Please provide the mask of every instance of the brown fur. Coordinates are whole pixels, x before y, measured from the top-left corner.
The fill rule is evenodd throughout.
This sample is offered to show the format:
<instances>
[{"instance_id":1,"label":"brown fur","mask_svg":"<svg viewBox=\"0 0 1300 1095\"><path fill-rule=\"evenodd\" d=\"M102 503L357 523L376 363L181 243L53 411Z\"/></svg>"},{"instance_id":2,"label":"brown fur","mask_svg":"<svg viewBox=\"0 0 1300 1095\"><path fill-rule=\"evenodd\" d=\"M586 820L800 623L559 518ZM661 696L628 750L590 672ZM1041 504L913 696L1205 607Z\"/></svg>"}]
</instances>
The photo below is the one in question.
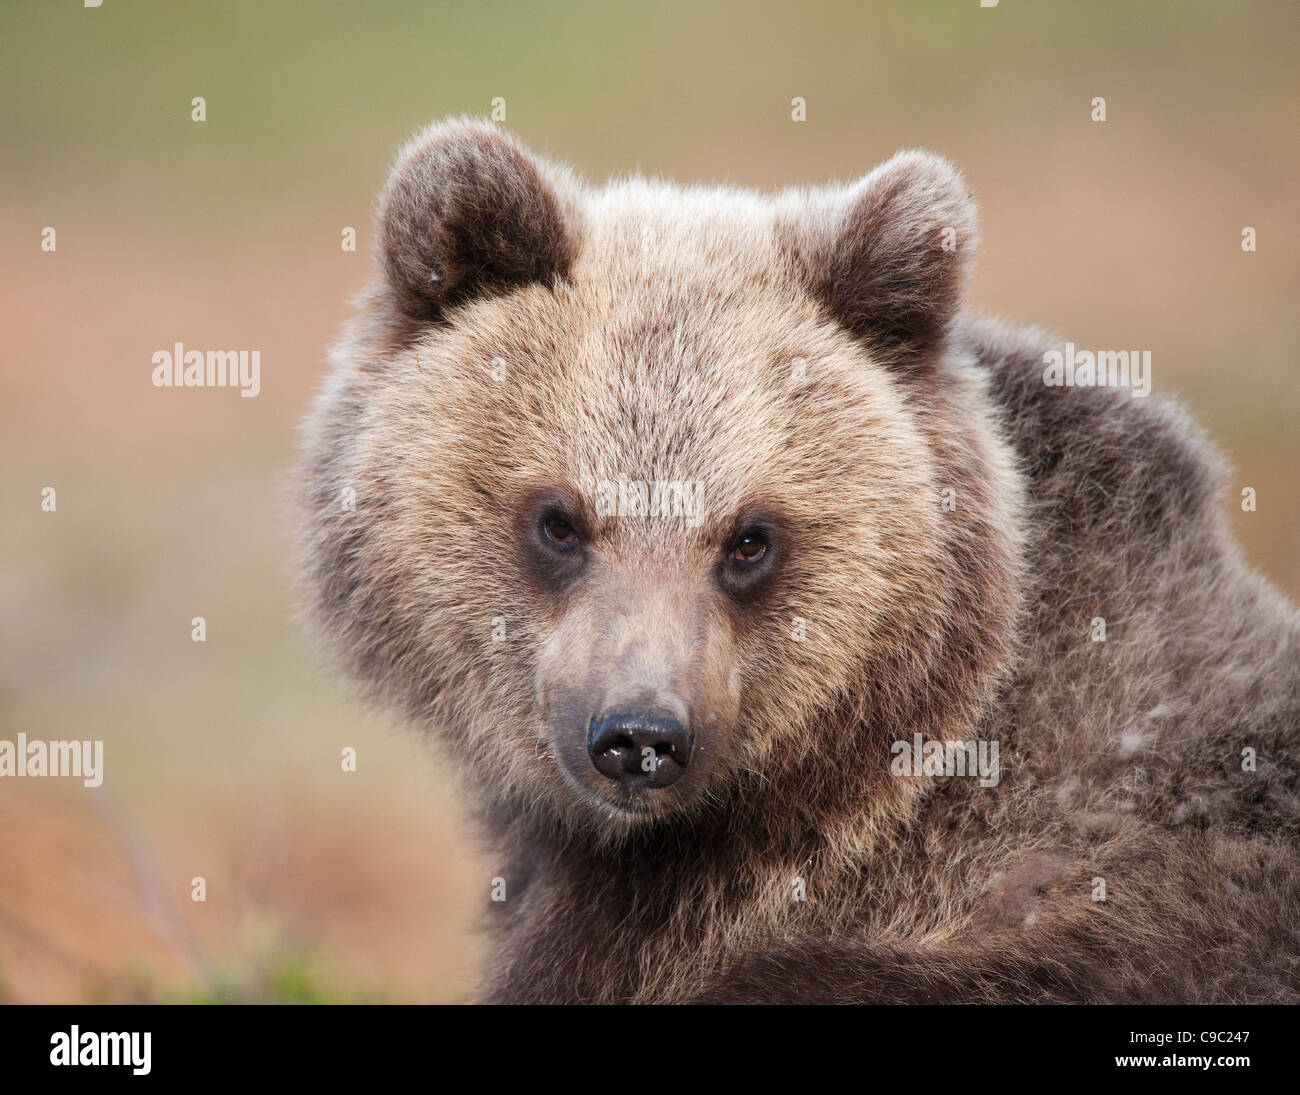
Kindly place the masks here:
<instances>
[{"instance_id":1,"label":"brown fur","mask_svg":"<svg viewBox=\"0 0 1300 1095\"><path fill-rule=\"evenodd\" d=\"M381 210L381 276L335 354L335 368L309 423L304 488L305 567L315 618L358 680L440 736L473 790L490 838L510 859L485 998L498 1001L1295 1000L1300 989L1297 748L1300 631L1294 611L1242 565L1214 510L1217 460L1176 407L1105 388L1046 388L1041 360L1052 339L958 316L976 225L960 176L935 156L903 154L853 187L775 197L626 180L593 192L485 125L457 122L428 130L400 158ZM663 696L697 728L697 756L679 782L628 808L584 758L580 729L610 696ZM1002 782L891 776L892 741L997 739ZM619 478L702 482L704 519L600 515L592 502L597 482ZM728 586L718 570L735 530L756 519L771 531L775 564L751 590ZM538 506L568 506L586 546L560 565L535 545ZM1093 617L1107 619L1107 642L1090 641ZM1244 746L1258 751L1258 771L1241 770ZM937 242L953 227L957 253Z\"/></svg>"}]
</instances>

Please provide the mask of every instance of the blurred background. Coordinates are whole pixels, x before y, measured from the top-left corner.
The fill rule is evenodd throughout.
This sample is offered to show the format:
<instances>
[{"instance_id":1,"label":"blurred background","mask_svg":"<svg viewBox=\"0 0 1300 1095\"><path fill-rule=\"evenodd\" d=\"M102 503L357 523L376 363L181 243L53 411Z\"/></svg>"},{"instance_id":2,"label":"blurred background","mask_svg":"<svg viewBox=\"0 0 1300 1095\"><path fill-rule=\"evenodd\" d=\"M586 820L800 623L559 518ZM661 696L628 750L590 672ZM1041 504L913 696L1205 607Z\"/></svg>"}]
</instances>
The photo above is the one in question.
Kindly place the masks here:
<instances>
[{"instance_id":1,"label":"blurred background","mask_svg":"<svg viewBox=\"0 0 1300 1095\"><path fill-rule=\"evenodd\" d=\"M322 665L295 621L289 486L300 414L323 373L323 354L368 273L373 201L397 145L423 122L505 101L506 125L537 150L569 161L592 180L629 172L765 188L854 178L903 146L937 149L964 168L983 212L984 244L972 289L974 307L1056 331L1083 347L1151 349L1156 392L1185 401L1233 462L1224 509L1250 560L1293 598L1300 594L1298 381L1300 7L1292 2L1114 2L744 3L256 3L4 0L0 21L0 484L0 738L104 739L106 782L94 791L71 779L0 780L0 1001L187 1000L465 1000L483 956L475 925L497 867L478 846L442 760L421 738L362 706ZM262 394L153 388L151 355L174 344L261 350ZM1240 487L1257 489L1257 512L1240 511ZM358 749L358 772L340 771L343 747ZM207 642L191 641L192 617L206 617ZM1243 227L1256 228L1258 251L1242 253ZM344 227L358 230L356 253L339 248ZM41 512L45 486L57 488L57 511ZM206 879L207 901L190 900L194 877ZM1091 121L1095 96L1106 98L1107 121ZM191 120L193 97L206 99L206 122ZM806 122L791 121L793 98L806 100ZM45 227L56 228L56 251L40 248Z\"/></svg>"}]
</instances>

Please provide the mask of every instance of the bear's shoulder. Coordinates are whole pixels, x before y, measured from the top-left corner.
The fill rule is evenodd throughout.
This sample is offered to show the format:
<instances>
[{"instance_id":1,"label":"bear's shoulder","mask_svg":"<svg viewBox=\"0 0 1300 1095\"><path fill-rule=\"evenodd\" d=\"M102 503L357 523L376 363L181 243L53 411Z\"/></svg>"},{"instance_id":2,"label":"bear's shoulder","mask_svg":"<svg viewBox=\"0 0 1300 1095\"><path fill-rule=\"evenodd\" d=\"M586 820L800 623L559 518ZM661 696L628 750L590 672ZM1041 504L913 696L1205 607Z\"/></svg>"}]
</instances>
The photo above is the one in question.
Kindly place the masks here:
<instances>
[{"instance_id":1,"label":"bear's shoulder","mask_svg":"<svg viewBox=\"0 0 1300 1095\"><path fill-rule=\"evenodd\" d=\"M1018 328L986 317L962 317L955 327L955 342L985 373L1004 428L1026 480L1038 517L1057 516L1059 535L1112 537L1132 547L1148 551L1177 532L1194 528L1202 541L1225 542L1217 507L1226 464L1183 408L1160 394L1136 395L1132 387L1054 386L1045 381L1047 355L1061 352L1066 341L1038 328Z\"/></svg>"}]
</instances>

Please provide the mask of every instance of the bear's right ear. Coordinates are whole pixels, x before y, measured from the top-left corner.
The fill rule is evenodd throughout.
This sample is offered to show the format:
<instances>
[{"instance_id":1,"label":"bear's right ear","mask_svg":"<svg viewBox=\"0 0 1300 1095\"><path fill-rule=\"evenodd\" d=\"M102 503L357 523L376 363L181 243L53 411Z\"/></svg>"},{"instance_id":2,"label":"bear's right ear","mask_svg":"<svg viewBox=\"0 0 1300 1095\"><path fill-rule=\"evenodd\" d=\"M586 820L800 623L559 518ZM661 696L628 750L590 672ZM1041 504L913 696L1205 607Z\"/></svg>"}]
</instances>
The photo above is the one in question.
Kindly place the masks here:
<instances>
[{"instance_id":1,"label":"bear's right ear","mask_svg":"<svg viewBox=\"0 0 1300 1095\"><path fill-rule=\"evenodd\" d=\"M944 158L925 152L902 152L846 190L794 196L781 221L781 232L808 284L836 318L870 347L877 359L904 375L923 369L959 309L965 277L978 245L978 216L961 175Z\"/></svg>"},{"instance_id":2,"label":"bear's right ear","mask_svg":"<svg viewBox=\"0 0 1300 1095\"><path fill-rule=\"evenodd\" d=\"M461 120L432 125L413 138L400 153L381 198L379 218L382 266L399 330L411 335L423 325L441 320L449 307L482 295L499 294L532 282L547 283L567 273L576 255L579 187L570 174L535 159L517 142L491 124Z\"/></svg>"}]
</instances>

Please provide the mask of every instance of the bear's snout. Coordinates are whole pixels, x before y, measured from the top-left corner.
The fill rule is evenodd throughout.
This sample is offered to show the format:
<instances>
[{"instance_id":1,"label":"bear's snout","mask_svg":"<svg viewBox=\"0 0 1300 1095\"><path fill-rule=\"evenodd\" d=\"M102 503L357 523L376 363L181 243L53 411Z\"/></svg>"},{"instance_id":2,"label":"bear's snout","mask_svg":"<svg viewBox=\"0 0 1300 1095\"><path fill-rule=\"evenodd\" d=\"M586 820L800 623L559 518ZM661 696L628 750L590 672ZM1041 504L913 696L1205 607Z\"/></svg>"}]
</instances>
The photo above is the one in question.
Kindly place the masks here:
<instances>
[{"instance_id":1,"label":"bear's snout","mask_svg":"<svg viewBox=\"0 0 1300 1095\"><path fill-rule=\"evenodd\" d=\"M694 744L693 735L682 721L670 715L611 712L591 720L588 733L588 752L597 771L627 789L668 787L679 779L690 762Z\"/></svg>"}]
</instances>

